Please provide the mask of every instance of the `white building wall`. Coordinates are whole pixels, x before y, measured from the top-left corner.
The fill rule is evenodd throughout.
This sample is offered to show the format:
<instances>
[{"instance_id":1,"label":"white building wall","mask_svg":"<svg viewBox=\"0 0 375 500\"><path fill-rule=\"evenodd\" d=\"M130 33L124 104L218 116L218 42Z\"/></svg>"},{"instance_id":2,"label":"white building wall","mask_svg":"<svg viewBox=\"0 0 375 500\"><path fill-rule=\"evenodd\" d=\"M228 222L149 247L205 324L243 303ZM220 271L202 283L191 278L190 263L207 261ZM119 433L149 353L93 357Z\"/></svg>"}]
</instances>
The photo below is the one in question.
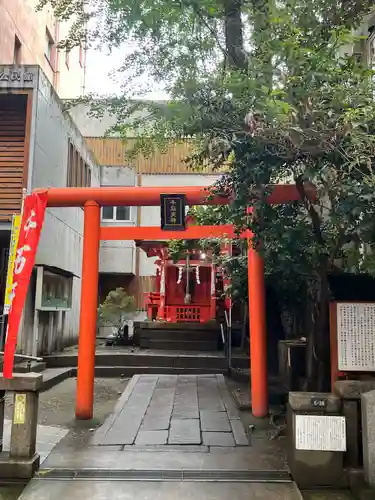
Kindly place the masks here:
<instances>
[{"instance_id":1,"label":"white building wall","mask_svg":"<svg viewBox=\"0 0 375 500\"><path fill-rule=\"evenodd\" d=\"M135 241L119 240L121 241L111 241L103 240L100 245L100 258L99 269L101 273L131 274L135 275L136 257ZM136 174L135 169L130 167L108 166L101 166L101 186L136 186ZM111 222L102 220L101 224L104 226L135 226L137 219L137 207L130 207L130 221L115 221Z\"/></svg>"},{"instance_id":2,"label":"white building wall","mask_svg":"<svg viewBox=\"0 0 375 500\"><path fill-rule=\"evenodd\" d=\"M152 174L148 175L142 175L141 180L141 186L149 186L160 187L160 193L163 193L162 186L209 186L215 183L221 176L215 175L189 174L161 175ZM140 226L160 226L161 216L160 206L158 207L141 207ZM155 258L148 258L144 252L140 252L139 276L152 276L156 275Z\"/></svg>"},{"instance_id":3,"label":"white building wall","mask_svg":"<svg viewBox=\"0 0 375 500\"><path fill-rule=\"evenodd\" d=\"M91 169L91 182L93 186L100 186L100 173L91 153L85 143L84 139L68 114L63 111L62 104L44 73L36 67L28 67L34 76L30 86L33 90L33 98L30 149L28 192L40 187L66 187L67 177L69 140L73 143L78 152ZM64 271L73 275L72 309L66 313L65 325L63 329L58 318L59 313L42 313L56 315L53 331L52 346L57 343L61 345L74 343L78 337L81 279L83 224L83 210L79 208L51 208L46 211L45 220L35 261L35 265L52 267ZM19 347L22 352L30 352L34 320L35 284L30 283L24 314L22 331L19 337Z\"/></svg>"}]
</instances>

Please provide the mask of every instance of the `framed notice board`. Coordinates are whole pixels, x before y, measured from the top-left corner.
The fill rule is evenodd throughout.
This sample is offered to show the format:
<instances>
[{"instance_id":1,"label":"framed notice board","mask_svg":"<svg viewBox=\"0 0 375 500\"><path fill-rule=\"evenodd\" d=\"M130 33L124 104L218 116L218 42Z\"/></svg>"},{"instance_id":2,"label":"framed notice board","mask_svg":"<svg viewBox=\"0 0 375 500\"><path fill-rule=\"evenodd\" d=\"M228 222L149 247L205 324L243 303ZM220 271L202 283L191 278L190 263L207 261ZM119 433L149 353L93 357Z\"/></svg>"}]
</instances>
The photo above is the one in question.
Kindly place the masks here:
<instances>
[{"instance_id":1,"label":"framed notice board","mask_svg":"<svg viewBox=\"0 0 375 500\"><path fill-rule=\"evenodd\" d=\"M348 372L375 372L375 302L334 302L330 304L330 330L331 352L331 379L332 384L342 375Z\"/></svg>"}]
</instances>

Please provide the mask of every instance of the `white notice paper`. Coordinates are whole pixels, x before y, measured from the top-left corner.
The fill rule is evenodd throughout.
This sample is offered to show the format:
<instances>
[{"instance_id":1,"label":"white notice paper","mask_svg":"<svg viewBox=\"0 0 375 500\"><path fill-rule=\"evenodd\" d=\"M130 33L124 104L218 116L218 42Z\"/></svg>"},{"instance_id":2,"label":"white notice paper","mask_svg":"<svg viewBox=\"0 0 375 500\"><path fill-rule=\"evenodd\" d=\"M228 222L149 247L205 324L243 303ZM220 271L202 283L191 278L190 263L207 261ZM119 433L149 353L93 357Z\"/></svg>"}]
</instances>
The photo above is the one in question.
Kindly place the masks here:
<instances>
[{"instance_id":1,"label":"white notice paper","mask_svg":"<svg viewBox=\"0 0 375 500\"><path fill-rule=\"evenodd\" d=\"M375 303L337 303L337 336L338 358L338 369L344 371L375 371Z\"/></svg>"},{"instance_id":2,"label":"white notice paper","mask_svg":"<svg viewBox=\"0 0 375 500\"><path fill-rule=\"evenodd\" d=\"M297 450L320 451L346 451L346 432L345 417L338 416L318 415L295 415L295 441Z\"/></svg>"}]
</instances>

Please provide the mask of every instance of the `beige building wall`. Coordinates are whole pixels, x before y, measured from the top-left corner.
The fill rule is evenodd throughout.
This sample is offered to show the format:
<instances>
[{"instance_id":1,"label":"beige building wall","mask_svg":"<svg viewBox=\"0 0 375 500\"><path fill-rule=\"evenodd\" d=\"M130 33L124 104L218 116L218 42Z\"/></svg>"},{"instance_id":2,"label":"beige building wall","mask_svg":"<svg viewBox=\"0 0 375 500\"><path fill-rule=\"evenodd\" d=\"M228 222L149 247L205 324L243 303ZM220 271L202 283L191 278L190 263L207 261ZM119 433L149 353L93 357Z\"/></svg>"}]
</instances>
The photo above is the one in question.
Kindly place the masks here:
<instances>
[{"instance_id":1,"label":"beige building wall","mask_svg":"<svg viewBox=\"0 0 375 500\"><path fill-rule=\"evenodd\" d=\"M73 49L69 55L67 64L65 50L57 50L57 44L64 36L69 28L68 24L56 22L51 6L47 6L40 12L36 12L37 0L0 0L0 65L36 65L40 66L60 97L65 98L77 97L83 93L85 65L85 53L78 47Z\"/></svg>"},{"instance_id":2,"label":"beige building wall","mask_svg":"<svg viewBox=\"0 0 375 500\"><path fill-rule=\"evenodd\" d=\"M82 45L79 47L75 47L68 53L65 49L58 50L58 65L57 69L58 75L57 80L57 91L60 98L65 99L73 98L84 95L85 91L86 62L87 58L87 52ZM59 23L59 40L65 39L69 33L70 23Z\"/></svg>"}]
</instances>

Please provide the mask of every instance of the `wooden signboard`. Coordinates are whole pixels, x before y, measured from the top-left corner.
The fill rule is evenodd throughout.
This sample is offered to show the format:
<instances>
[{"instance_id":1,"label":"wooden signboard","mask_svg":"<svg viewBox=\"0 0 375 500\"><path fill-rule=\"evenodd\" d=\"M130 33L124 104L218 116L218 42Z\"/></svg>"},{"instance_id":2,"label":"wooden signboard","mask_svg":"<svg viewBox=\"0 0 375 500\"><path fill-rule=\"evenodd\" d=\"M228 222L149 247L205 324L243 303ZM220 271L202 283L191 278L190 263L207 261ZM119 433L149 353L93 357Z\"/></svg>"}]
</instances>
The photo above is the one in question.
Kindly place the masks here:
<instances>
[{"instance_id":1,"label":"wooden signboard","mask_svg":"<svg viewBox=\"0 0 375 500\"><path fill-rule=\"evenodd\" d=\"M330 304L330 329L331 351L331 379L332 385L339 378L347 372L375 372L375 303L365 302L334 302Z\"/></svg>"},{"instance_id":2,"label":"wooden signboard","mask_svg":"<svg viewBox=\"0 0 375 500\"><path fill-rule=\"evenodd\" d=\"M185 195L181 194L170 195L160 194L161 210L161 229L168 231L182 231L186 229L186 221L185 206L186 208Z\"/></svg>"}]
</instances>

